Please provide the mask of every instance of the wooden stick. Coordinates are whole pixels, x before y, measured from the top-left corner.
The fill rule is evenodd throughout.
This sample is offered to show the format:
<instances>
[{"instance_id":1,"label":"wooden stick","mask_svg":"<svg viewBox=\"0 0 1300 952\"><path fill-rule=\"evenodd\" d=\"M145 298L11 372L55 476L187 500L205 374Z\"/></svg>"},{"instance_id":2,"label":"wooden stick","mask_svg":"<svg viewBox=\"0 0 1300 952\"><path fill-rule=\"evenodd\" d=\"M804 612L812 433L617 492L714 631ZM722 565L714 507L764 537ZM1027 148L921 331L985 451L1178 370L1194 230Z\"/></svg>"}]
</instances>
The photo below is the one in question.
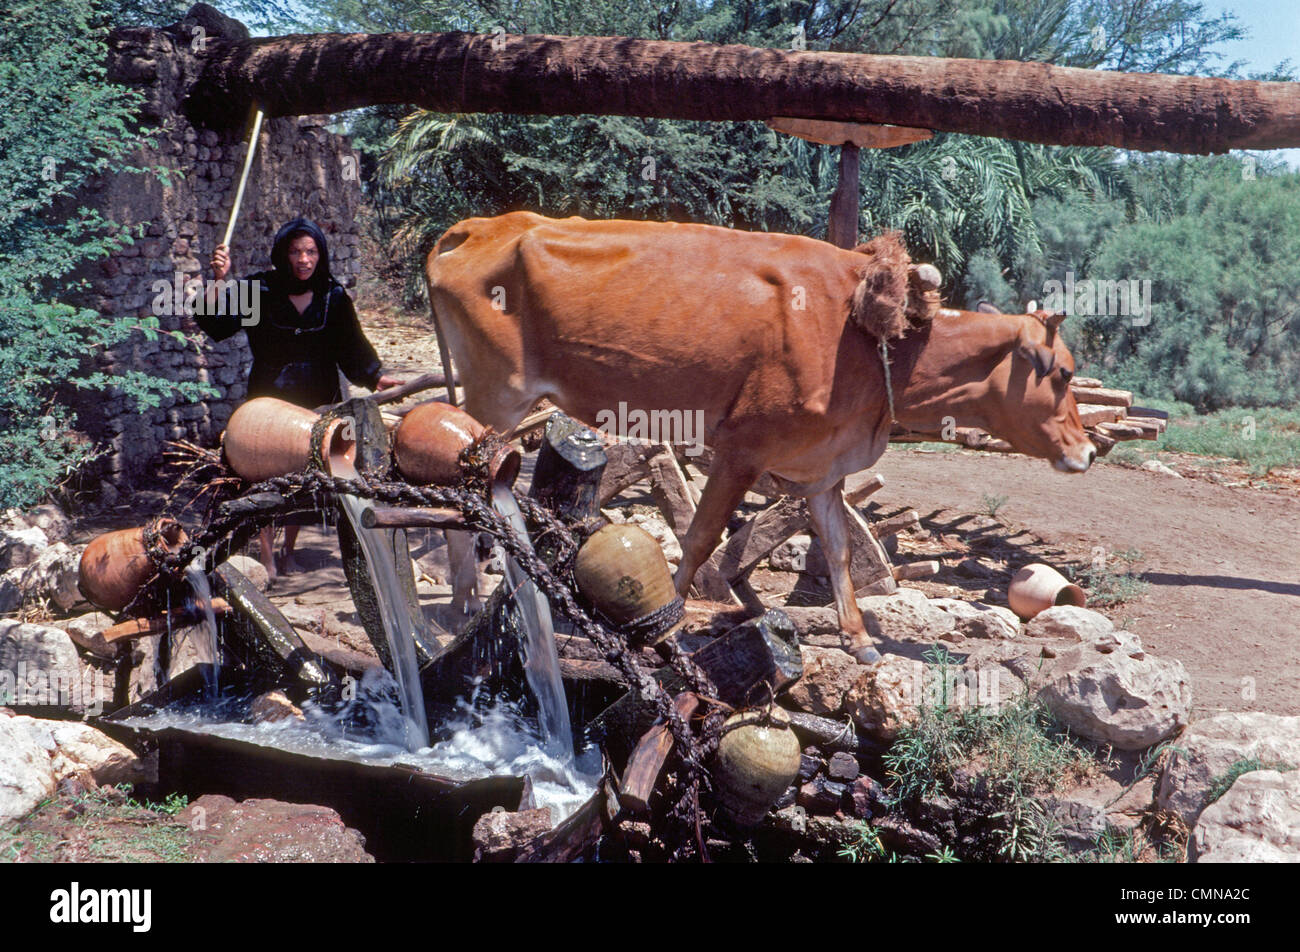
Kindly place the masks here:
<instances>
[{"instance_id":1,"label":"wooden stick","mask_svg":"<svg viewBox=\"0 0 1300 952\"><path fill-rule=\"evenodd\" d=\"M856 506L866 498L873 494L884 486L885 482L882 475L872 474L865 482L851 491L845 493L845 502L851 506Z\"/></svg>"},{"instance_id":2,"label":"wooden stick","mask_svg":"<svg viewBox=\"0 0 1300 952\"><path fill-rule=\"evenodd\" d=\"M640 739L629 758L618 794L619 801L626 808L636 812L646 812L659 775L675 743L667 723L659 723L652 727ZM685 691L674 696L673 705L677 713L684 719L689 719L701 702L693 692Z\"/></svg>"},{"instance_id":3,"label":"wooden stick","mask_svg":"<svg viewBox=\"0 0 1300 952\"><path fill-rule=\"evenodd\" d=\"M255 108L252 130L239 183L237 189L229 220L221 244L229 245L240 209L249 176L254 155L257 147L260 130L263 118L263 111L259 108Z\"/></svg>"},{"instance_id":4,"label":"wooden stick","mask_svg":"<svg viewBox=\"0 0 1300 952\"><path fill-rule=\"evenodd\" d=\"M1085 388L1072 384L1071 389L1074 395L1076 402L1097 405L1128 407L1133 403L1133 394L1128 391L1099 387L1095 388Z\"/></svg>"},{"instance_id":5,"label":"wooden stick","mask_svg":"<svg viewBox=\"0 0 1300 952\"><path fill-rule=\"evenodd\" d=\"M414 393L440 386L445 384L445 374L424 374L406 383L377 392L368 398L375 404L382 404L399 401Z\"/></svg>"},{"instance_id":6,"label":"wooden stick","mask_svg":"<svg viewBox=\"0 0 1300 952\"><path fill-rule=\"evenodd\" d=\"M464 516L458 510L451 508L413 508L382 506L371 506L362 511L361 521L364 528L465 528Z\"/></svg>"},{"instance_id":7,"label":"wooden stick","mask_svg":"<svg viewBox=\"0 0 1300 952\"><path fill-rule=\"evenodd\" d=\"M875 522L870 525L871 532L878 540L883 539L909 529L920 526L919 515L916 510L907 510L901 514Z\"/></svg>"},{"instance_id":8,"label":"wooden stick","mask_svg":"<svg viewBox=\"0 0 1300 952\"><path fill-rule=\"evenodd\" d=\"M136 618L113 625L101 632L97 637L105 646L115 646L116 642L157 634L167 631L170 622L173 626L180 627L193 623L197 616L195 611L180 610L158 616L143 618ZM223 614L231 610L230 606L223 598L212 598L212 607L215 614Z\"/></svg>"},{"instance_id":9,"label":"wooden stick","mask_svg":"<svg viewBox=\"0 0 1300 952\"><path fill-rule=\"evenodd\" d=\"M1077 408L1082 424L1086 427L1095 425L1104 422L1116 422L1123 419L1126 413L1124 406L1079 403Z\"/></svg>"},{"instance_id":10,"label":"wooden stick","mask_svg":"<svg viewBox=\"0 0 1300 952\"><path fill-rule=\"evenodd\" d=\"M940 562L931 560L894 566L892 570L893 577L897 581L921 579L930 577L938 573L941 568Z\"/></svg>"}]
</instances>

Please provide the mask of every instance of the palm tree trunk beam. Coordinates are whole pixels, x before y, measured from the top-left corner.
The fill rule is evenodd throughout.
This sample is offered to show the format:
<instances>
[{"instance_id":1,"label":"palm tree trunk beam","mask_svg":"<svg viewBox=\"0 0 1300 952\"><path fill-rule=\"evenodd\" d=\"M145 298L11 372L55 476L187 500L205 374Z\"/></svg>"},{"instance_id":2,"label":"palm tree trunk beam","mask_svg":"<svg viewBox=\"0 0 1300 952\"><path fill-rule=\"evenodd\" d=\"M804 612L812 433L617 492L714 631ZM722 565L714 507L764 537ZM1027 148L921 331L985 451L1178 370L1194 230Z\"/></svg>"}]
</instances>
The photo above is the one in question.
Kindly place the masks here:
<instances>
[{"instance_id":1,"label":"palm tree trunk beam","mask_svg":"<svg viewBox=\"0 0 1300 952\"><path fill-rule=\"evenodd\" d=\"M506 36L447 34L313 34L208 43L205 67L190 91L188 112L201 123L220 126L241 122L254 101L271 115L326 114L374 104L407 104L445 113L592 114L724 121L763 120L778 116L892 124L1058 145L1101 146L1207 154L1229 150L1300 147L1300 84L1086 70L1034 63L815 52L610 37Z\"/></svg>"}]
</instances>

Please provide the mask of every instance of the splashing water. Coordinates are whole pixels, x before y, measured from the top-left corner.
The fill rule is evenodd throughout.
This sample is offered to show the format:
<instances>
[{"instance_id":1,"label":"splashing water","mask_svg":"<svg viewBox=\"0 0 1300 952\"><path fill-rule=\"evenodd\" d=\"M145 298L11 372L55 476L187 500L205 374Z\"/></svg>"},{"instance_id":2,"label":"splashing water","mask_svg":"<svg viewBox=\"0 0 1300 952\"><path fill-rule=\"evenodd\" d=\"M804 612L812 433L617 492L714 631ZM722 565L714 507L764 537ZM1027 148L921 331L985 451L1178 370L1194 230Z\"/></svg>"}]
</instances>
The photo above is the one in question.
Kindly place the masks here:
<instances>
[{"instance_id":1,"label":"splashing water","mask_svg":"<svg viewBox=\"0 0 1300 952\"><path fill-rule=\"evenodd\" d=\"M550 807L552 824L562 822L595 792L601 769L599 749L592 748L575 759L571 751L564 758L551 755L534 722L522 716L512 703L494 698L481 705L477 683L443 728L444 738L415 752L406 750L406 719L398 703L398 684L388 671L377 666L364 672L350 701L328 705L309 700L302 705L303 717L263 723L248 723L249 696L177 705L121 721L126 726L155 730L171 728L218 736L310 756L382 766L400 764L462 783L489 776L530 776L533 796L522 808Z\"/></svg>"},{"instance_id":2,"label":"splashing water","mask_svg":"<svg viewBox=\"0 0 1300 952\"><path fill-rule=\"evenodd\" d=\"M415 627L405 595L396 575L393 553L386 547L383 530L362 528L361 514L366 505L365 501L351 494L340 494L339 500L361 546L377 600L395 675L406 725L404 742L408 750L414 751L428 746L429 740L424 701L415 649Z\"/></svg>"},{"instance_id":3,"label":"splashing water","mask_svg":"<svg viewBox=\"0 0 1300 952\"><path fill-rule=\"evenodd\" d=\"M547 750L558 756L573 755L573 737L560 669L549 603L514 559L498 545L493 549L504 570L505 584L509 586L520 612L524 631L521 643L525 675L539 706L539 717ZM509 487L498 483L493 485L492 496L493 507L508 520L518 536L532 550L524 519L515 498Z\"/></svg>"},{"instance_id":4,"label":"splashing water","mask_svg":"<svg viewBox=\"0 0 1300 952\"><path fill-rule=\"evenodd\" d=\"M220 663L218 636L210 586L204 567L204 554L198 554L186 567L184 574L194 596L195 604L204 614L204 633L206 637L200 640L198 644L199 660L212 666L205 670L205 680L209 695L214 696L219 688L216 671ZM170 611L168 617L168 633L170 638Z\"/></svg>"}]
</instances>

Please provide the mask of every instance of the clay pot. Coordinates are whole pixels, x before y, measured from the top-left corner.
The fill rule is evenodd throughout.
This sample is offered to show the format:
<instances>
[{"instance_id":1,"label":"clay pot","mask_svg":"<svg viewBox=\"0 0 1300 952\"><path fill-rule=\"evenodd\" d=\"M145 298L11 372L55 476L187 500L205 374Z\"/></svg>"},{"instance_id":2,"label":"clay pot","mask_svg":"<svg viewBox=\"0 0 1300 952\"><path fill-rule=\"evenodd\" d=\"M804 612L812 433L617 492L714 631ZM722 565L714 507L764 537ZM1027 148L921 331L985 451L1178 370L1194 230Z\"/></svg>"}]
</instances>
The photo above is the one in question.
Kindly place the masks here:
<instances>
[{"instance_id":1,"label":"clay pot","mask_svg":"<svg viewBox=\"0 0 1300 952\"><path fill-rule=\"evenodd\" d=\"M415 406L403 418L394 435L394 452L397 468L405 479L414 484L454 485L461 480L462 471L458 461L459 454L485 433L485 427L463 410L441 401L432 401ZM488 463L488 475L491 482L512 485L519 471L520 457L518 452L503 444Z\"/></svg>"},{"instance_id":2,"label":"clay pot","mask_svg":"<svg viewBox=\"0 0 1300 952\"><path fill-rule=\"evenodd\" d=\"M313 429L321 416L309 409L271 397L258 397L241 404L232 414L222 437L222 444L226 460L240 477L252 483L306 469L312 461ZM355 439L349 420L338 418L325 423L321 439L320 457L327 461L343 458L351 461L356 454Z\"/></svg>"},{"instance_id":3,"label":"clay pot","mask_svg":"<svg viewBox=\"0 0 1300 952\"><path fill-rule=\"evenodd\" d=\"M156 574L157 569L147 552L144 539L146 526L105 533L92 540L83 552L79 564L79 588L88 601L104 611L119 611L131 602L144 584ZM160 543L167 552L174 553L186 542L187 536L180 524L174 520L165 518L156 521L161 533Z\"/></svg>"},{"instance_id":4,"label":"clay pot","mask_svg":"<svg viewBox=\"0 0 1300 952\"><path fill-rule=\"evenodd\" d=\"M724 809L734 822L745 827L758 824L796 778L801 763L801 748L798 739L789 726L789 718L780 708L772 708L771 725L762 725L762 712L754 711L734 715L725 722L723 735L719 743L713 773ZM737 724L742 725L733 730L727 729Z\"/></svg>"},{"instance_id":5,"label":"clay pot","mask_svg":"<svg viewBox=\"0 0 1300 952\"><path fill-rule=\"evenodd\" d=\"M576 555L573 572L578 589L602 614L617 625L624 625L665 606L677 598L677 592L667 562L657 541L639 526L628 524L603 526L587 538ZM683 619L655 636L652 641L661 641L683 624Z\"/></svg>"},{"instance_id":6,"label":"clay pot","mask_svg":"<svg viewBox=\"0 0 1300 952\"><path fill-rule=\"evenodd\" d=\"M1070 582L1050 566L1038 562L1023 567L1014 574L1008 590L1008 601L1012 610L1026 622L1045 609L1059 605L1071 605L1082 607L1086 606L1086 595L1081 587Z\"/></svg>"}]
</instances>

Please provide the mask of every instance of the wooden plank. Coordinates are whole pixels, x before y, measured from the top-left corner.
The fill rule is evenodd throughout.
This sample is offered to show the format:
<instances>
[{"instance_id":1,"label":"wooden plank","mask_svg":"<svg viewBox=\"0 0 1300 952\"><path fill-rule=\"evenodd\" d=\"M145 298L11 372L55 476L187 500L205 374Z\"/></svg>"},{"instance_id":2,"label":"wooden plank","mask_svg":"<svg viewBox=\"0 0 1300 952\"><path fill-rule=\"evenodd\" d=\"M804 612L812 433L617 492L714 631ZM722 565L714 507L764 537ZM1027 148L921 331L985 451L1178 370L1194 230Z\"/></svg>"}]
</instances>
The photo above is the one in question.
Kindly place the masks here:
<instances>
[{"instance_id":1,"label":"wooden plank","mask_svg":"<svg viewBox=\"0 0 1300 952\"><path fill-rule=\"evenodd\" d=\"M871 531L877 540L883 539L909 529L918 528L920 524L919 513L915 510L908 510L900 514L870 524Z\"/></svg>"},{"instance_id":2,"label":"wooden plank","mask_svg":"<svg viewBox=\"0 0 1300 952\"><path fill-rule=\"evenodd\" d=\"M911 580L927 578L937 574L941 568L941 562L931 560L894 566L892 570L893 577L896 581Z\"/></svg>"},{"instance_id":3,"label":"wooden plank","mask_svg":"<svg viewBox=\"0 0 1300 952\"><path fill-rule=\"evenodd\" d=\"M1092 426L1104 422L1116 422L1124 418L1126 412L1124 406L1112 405L1089 404L1079 403L1077 408L1081 421L1085 427Z\"/></svg>"},{"instance_id":4,"label":"wooden plank","mask_svg":"<svg viewBox=\"0 0 1300 952\"><path fill-rule=\"evenodd\" d=\"M766 119L766 125L774 130L820 144L840 146L848 144L862 148L889 148L932 138L933 132L927 129L886 124L849 122L781 117Z\"/></svg>"},{"instance_id":5,"label":"wooden plank","mask_svg":"<svg viewBox=\"0 0 1300 952\"><path fill-rule=\"evenodd\" d=\"M864 483L845 493L845 502L851 506L857 506L865 499L883 487L886 482L880 474L873 473Z\"/></svg>"},{"instance_id":6,"label":"wooden plank","mask_svg":"<svg viewBox=\"0 0 1300 952\"><path fill-rule=\"evenodd\" d=\"M1071 389L1076 402L1097 405L1129 407L1133 401L1133 394L1129 391L1105 388L1085 388L1072 384Z\"/></svg>"},{"instance_id":7,"label":"wooden plank","mask_svg":"<svg viewBox=\"0 0 1300 952\"><path fill-rule=\"evenodd\" d=\"M850 562L849 569L855 596L860 597L869 594L886 594L896 588L888 555L872 532L869 525L859 512L840 499L847 519Z\"/></svg>"},{"instance_id":8,"label":"wooden plank","mask_svg":"<svg viewBox=\"0 0 1300 952\"><path fill-rule=\"evenodd\" d=\"M716 549L708 561L727 580L745 577L755 565L788 539L808 527L810 520L805 500L794 497L786 497L751 518Z\"/></svg>"},{"instance_id":9,"label":"wooden plank","mask_svg":"<svg viewBox=\"0 0 1300 952\"><path fill-rule=\"evenodd\" d=\"M1071 384L1072 388L1085 389L1095 389L1104 387L1104 382L1097 378L1083 377L1076 376L1072 378Z\"/></svg>"},{"instance_id":10,"label":"wooden plank","mask_svg":"<svg viewBox=\"0 0 1300 952\"><path fill-rule=\"evenodd\" d=\"M650 728L640 739L628 760L618 794L619 802L628 809L640 813L648 812L650 798L656 785L660 773L675 742L668 723L659 723ZM675 696L673 700L674 710L684 719L689 719L701 702L693 692L685 691Z\"/></svg>"},{"instance_id":11,"label":"wooden plank","mask_svg":"<svg viewBox=\"0 0 1300 952\"><path fill-rule=\"evenodd\" d=\"M1127 411L1131 417L1139 417L1159 419L1167 422L1169 418L1168 412L1152 408L1135 406L1130 406Z\"/></svg>"},{"instance_id":12,"label":"wooden plank","mask_svg":"<svg viewBox=\"0 0 1300 952\"><path fill-rule=\"evenodd\" d=\"M1145 430L1154 432L1158 434L1164 432L1167 428L1167 421L1162 419L1142 416L1128 416L1123 421L1125 424L1140 427Z\"/></svg>"},{"instance_id":13,"label":"wooden plank","mask_svg":"<svg viewBox=\"0 0 1300 952\"><path fill-rule=\"evenodd\" d=\"M650 478L649 459L665 450L662 445L647 445L624 442L616 442L605 447L607 459L597 493L598 504L603 506L622 492L637 483Z\"/></svg>"}]
</instances>

